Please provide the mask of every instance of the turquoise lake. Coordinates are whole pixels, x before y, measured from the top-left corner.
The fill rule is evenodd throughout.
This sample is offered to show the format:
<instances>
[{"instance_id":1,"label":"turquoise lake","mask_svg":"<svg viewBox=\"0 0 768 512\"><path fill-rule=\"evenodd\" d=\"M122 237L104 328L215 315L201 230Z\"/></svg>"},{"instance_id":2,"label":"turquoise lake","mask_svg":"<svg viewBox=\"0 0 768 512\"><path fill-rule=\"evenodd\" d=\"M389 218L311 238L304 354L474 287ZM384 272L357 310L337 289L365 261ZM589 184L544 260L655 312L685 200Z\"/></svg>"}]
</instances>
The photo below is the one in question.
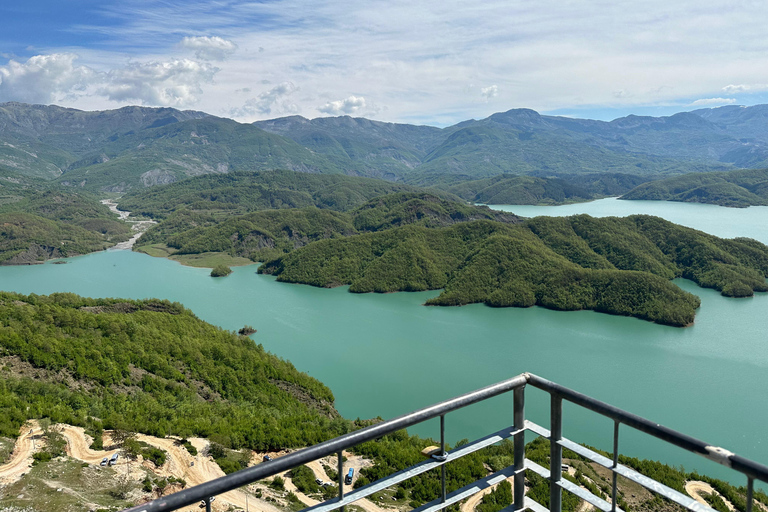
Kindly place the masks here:
<instances>
[{"instance_id":1,"label":"turquoise lake","mask_svg":"<svg viewBox=\"0 0 768 512\"><path fill-rule=\"evenodd\" d=\"M211 279L208 269L198 269L128 251L110 251L69 259L67 264L0 268L1 290L43 294L66 291L93 297L161 298L181 302L203 320L233 331L248 323L258 330L252 339L329 386L335 394L337 408L347 418L390 418L527 371L537 374L667 426L768 464L768 294L746 299L727 299L684 280L675 283L703 299L694 326L684 329L660 326L645 321L590 312L558 312L536 307L496 309L475 305L453 308L423 307L423 302L439 292L351 295L346 288L326 289L279 283L273 277L256 275L256 265L236 268L228 278ZM526 216L586 213L597 216L649 213L723 237L748 236L768 244L768 207L732 209L708 205L608 200L559 207L493 206ZM619 446L623 454L656 459L719 476L743 486L744 481L730 470L622 427ZM446 425L449 440L478 437L512 424L511 395L447 416ZM564 414L564 436L608 450L612 445L612 421L567 405ZM546 394L527 388L527 417L547 425L549 404ZM439 436L438 425L436 421L414 431L421 435Z\"/></svg>"}]
</instances>

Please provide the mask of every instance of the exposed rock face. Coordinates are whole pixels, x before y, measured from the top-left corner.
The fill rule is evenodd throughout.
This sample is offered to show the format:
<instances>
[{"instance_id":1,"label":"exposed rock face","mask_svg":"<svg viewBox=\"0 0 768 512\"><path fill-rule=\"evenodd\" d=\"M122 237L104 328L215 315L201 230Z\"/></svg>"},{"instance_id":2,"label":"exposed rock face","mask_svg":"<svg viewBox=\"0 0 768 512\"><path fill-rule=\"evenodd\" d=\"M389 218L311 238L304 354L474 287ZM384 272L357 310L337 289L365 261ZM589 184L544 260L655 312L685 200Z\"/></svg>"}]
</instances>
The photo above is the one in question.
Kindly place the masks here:
<instances>
[{"instance_id":1,"label":"exposed rock face","mask_svg":"<svg viewBox=\"0 0 768 512\"><path fill-rule=\"evenodd\" d=\"M57 247L43 246L33 243L27 250L11 258L0 263L3 265L15 265L36 264L40 264L49 259L63 257L63 255ZM74 256L77 254L67 254L67 256Z\"/></svg>"}]
</instances>

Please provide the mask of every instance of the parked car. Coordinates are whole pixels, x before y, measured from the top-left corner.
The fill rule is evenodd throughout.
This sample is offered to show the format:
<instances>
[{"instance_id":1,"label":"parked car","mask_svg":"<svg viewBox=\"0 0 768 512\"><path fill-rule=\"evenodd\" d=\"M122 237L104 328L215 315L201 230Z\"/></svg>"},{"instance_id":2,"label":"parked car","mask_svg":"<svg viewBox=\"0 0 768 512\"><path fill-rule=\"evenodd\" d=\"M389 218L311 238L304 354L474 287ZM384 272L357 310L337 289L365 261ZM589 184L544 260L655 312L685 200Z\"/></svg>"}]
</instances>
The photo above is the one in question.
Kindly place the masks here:
<instances>
[{"instance_id":1,"label":"parked car","mask_svg":"<svg viewBox=\"0 0 768 512\"><path fill-rule=\"evenodd\" d=\"M100 465L101 466L107 466L108 462L108 458L106 457L104 457L101 462Z\"/></svg>"},{"instance_id":2,"label":"parked car","mask_svg":"<svg viewBox=\"0 0 768 512\"><path fill-rule=\"evenodd\" d=\"M354 474L354 468L350 468L348 473L345 477L345 484L349 485L353 483L352 482Z\"/></svg>"},{"instance_id":3,"label":"parked car","mask_svg":"<svg viewBox=\"0 0 768 512\"><path fill-rule=\"evenodd\" d=\"M264 455L263 460L263 462L267 462L272 460L272 457L268 455Z\"/></svg>"},{"instance_id":4,"label":"parked car","mask_svg":"<svg viewBox=\"0 0 768 512\"><path fill-rule=\"evenodd\" d=\"M323 484L323 480L319 478L316 478L315 481L317 484L322 486Z\"/></svg>"},{"instance_id":5,"label":"parked car","mask_svg":"<svg viewBox=\"0 0 768 512\"><path fill-rule=\"evenodd\" d=\"M116 464L119 457L119 455L118 453L114 453L109 460L108 465L111 466Z\"/></svg>"}]
</instances>

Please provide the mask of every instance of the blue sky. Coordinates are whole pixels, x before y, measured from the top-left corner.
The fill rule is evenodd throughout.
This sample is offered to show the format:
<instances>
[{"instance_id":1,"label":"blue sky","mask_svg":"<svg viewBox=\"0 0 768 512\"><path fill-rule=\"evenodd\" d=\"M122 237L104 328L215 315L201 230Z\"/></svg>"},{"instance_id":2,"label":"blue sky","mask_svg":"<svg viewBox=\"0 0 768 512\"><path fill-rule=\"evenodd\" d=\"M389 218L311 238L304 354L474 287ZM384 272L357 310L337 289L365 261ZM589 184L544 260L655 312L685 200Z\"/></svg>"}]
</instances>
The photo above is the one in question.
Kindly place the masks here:
<instances>
[{"instance_id":1,"label":"blue sky","mask_svg":"<svg viewBox=\"0 0 768 512\"><path fill-rule=\"evenodd\" d=\"M667 0L536 0L487 0L477 3L455 0L393 0L151 1L30 0L26 2L4 2L0 10L0 100L52 104L89 110L113 108L131 104L194 109L246 121L298 114L310 118L327 115L355 115L387 121L445 125L514 108L532 108L543 113L608 120L629 114L666 116L679 111L733 104L768 103L768 45L762 22L768 18L768 3L752 1Z\"/></svg>"}]
</instances>

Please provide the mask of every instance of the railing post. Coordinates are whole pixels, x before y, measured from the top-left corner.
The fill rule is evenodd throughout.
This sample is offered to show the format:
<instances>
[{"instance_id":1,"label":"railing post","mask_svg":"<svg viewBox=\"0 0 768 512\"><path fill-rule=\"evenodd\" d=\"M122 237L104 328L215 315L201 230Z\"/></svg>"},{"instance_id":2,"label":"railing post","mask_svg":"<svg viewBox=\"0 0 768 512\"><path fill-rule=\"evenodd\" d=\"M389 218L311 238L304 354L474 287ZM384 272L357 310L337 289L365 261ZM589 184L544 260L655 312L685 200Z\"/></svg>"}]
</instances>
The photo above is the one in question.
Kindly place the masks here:
<instances>
[{"instance_id":1,"label":"railing post","mask_svg":"<svg viewBox=\"0 0 768 512\"><path fill-rule=\"evenodd\" d=\"M747 493L746 498L746 512L752 512L753 508L753 498L754 478L748 477Z\"/></svg>"},{"instance_id":2,"label":"railing post","mask_svg":"<svg viewBox=\"0 0 768 512\"><path fill-rule=\"evenodd\" d=\"M344 484L343 461L343 451L339 451L337 456L338 458L337 462L338 478L338 485L339 487L338 498L340 502L343 499L344 493ZM345 508L344 506L339 508L340 512L344 512Z\"/></svg>"},{"instance_id":3,"label":"railing post","mask_svg":"<svg viewBox=\"0 0 768 512\"><path fill-rule=\"evenodd\" d=\"M617 479L618 475L616 471L618 467L618 450L619 428L620 422L616 420L614 422L614 431L613 454L612 488L611 498L612 502L612 512L615 512L617 507L616 501L617 489Z\"/></svg>"},{"instance_id":4,"label":"railing post","mask_svg":"<svg viewBox=\"0 0 768 512\"><path fill-rule=\"evenodd\" d=\"M445 415L440 415L440 426L441 446L441 450L440 455L443 461L447 460L446 459L445 430ZM444 462L441 466L441 503L445 503L446 499L446 465Z\"/></svg>"},{"instance_id":5,"label":"railing post","mask_svg":"<svg viewBox=\"0 0 768 512\"><path fill-rule=\"evenodd\" d=\"M513 478L514 486L514 510L523 510L524 506L525 486L525 472L524 468L525 460L525 415L524 411L525 397L524 393L525 389L525 385L521 385L514 389L513 429L516 433L513 438L514 462L514 467L515 473Z\"/></svg>"},{"instance_id":6,"label":"railing post","mask_svg":"<svg viewBox=\"0 0 768 512\"><path fill-rule=\"evenodd\" d=\"M550 501L549 508L550 512L561 512L562 498L562 490L559 484L562 474L562 448L558 443L562 437L562 399L559 395L551 394L551 424L550 447Z\"/></svg>"}]
</instances>

